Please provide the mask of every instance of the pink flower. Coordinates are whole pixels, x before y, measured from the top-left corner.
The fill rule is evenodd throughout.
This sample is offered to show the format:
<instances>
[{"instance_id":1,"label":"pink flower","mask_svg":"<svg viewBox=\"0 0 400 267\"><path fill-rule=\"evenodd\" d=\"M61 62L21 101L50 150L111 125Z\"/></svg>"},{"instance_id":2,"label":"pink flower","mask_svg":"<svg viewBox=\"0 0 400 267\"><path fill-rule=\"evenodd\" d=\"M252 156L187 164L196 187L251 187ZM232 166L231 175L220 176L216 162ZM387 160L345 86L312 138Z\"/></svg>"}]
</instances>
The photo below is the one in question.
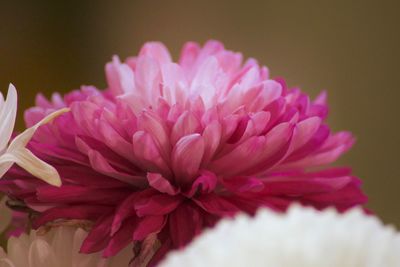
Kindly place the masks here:
<instances>
[{"instance_id":1,"label":"pink flower","mask_svg":"<svg viewBox=\"0 0 400 267\"><path fill-rule=\"evenodd\" d=\"M30 149L39 157L55 166L64 184L59 188L41 182L18 168L13 168L0 187L39 213L34 223L36 227L61 219L81 219L96 222L82 246L82 251L88 253L102 251L104 257L113 256L133 241L137 251L144 253L151 247L161 246L151 261L156 263L167 251L184 246L205 228L212 226L222 217L231 216L240 210L253 214L260 205L282 212L295 201L321 209L332 205L341 211L365 202L366 198L360 188L360 181L344 168L320 168L333 162L353 145L353 138L349 132L332 133L324 121L327 115L326 94L322 93L313 101L297 88L289 89L283 80L271 80L267 67L260 67L253 58L242 64L242 54L226 50L220 42L210 41L201 48L197 43L187 43L184 47L178 63L173 63L167 49L160 43L146 43L137 57L129 58L122 64L117 56L106 67L108 88L102 91L90 86L85 86L62 97L55 93L50 102L40 95L36 98L37 106L27 111L25 119L29 127L51 112L64 107L70 107L71 111L56 119L53 124L41 127L30 143Z\"/></svg>"}]
</instances>

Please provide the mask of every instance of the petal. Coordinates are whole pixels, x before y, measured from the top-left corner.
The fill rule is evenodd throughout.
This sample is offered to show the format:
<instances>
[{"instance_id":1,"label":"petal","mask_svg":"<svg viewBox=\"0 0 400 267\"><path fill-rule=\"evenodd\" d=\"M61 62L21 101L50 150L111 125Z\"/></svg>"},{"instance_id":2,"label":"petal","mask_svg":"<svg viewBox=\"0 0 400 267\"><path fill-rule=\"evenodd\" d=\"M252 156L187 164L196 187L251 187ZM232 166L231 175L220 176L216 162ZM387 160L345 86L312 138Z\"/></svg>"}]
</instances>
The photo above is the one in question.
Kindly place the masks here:
<instances>
[{"instance_id":1,"label":"petal","mask_svg":"<svg viewBox=\"0 0 400 267\"><path fill-rule=\"evenodd\" d=\"M40 226L57 219L73 219L92 220L96 220L102 215L106 214L112 210L112 208L108 206L102 205L80 205L76 206L68 206L52 208L47 210L40 214L38 218L33 223L34 228L38 228Z\"/></svg>"},{"instance_id":2,"label":"petal","mask_svg":"<svg viewBox=\"0 0 400 267\"><path fill-rule=\"evenodd\" d=\"M193 200L202 208L206 211L212 214L220 216L233 216L235 213L239 211L238 207L228 200L220 196L218 196L214 194L209 194L205 195L201 195Z\"/></svg>"},{"instance_id":3,"label":"petal","mask_svg":"<svg viewBox=\"0 0 400 267\"><path fill-rule=\"evenodd\" d=\"M169 138L167 134L167 128L165 124L162 119L152 112L148 111L143 111L138 119L138 124L139 130L143 130L152 136L159 151L161 155L166 162L169 162L169 158L171 149Z\"/></svg>"},{"instance_id":4,"label":"petal","mask_svg":"<svg viewBox=\"0 0 400 267\"><path fill-rule=\"evenodd\" d=\"M218 121L214 120L214 121L207 125L204 130L202 135L204 140L204 153L202 162L202 166L204 166L209 163L212 159L220 144L222 129L221 125Z\"/></svg>"},{"instance_id":5,"label":"petal","mask_svg":"<svg viewBox=\"0 0 400 267\"><path fill-rule=\"evenodd\" d=\"M150 186L162 193L165 193L171 195L175 195L177 194L179 190L178 190L172 185L171 185L170 181L165 178L160 174L156 173L148 173L147 176L148 181Z\"/></svg>"},{"instance_id":6,"label":"petal","mask_svg":"<svg viewBox=\"0 0 400 267\"><path fill-rule=\"evenodd\" d=\"M192 186L190 190L187 194L189 197L193 197L199 190L201 193L211 193L215 188L217 184L218 180L215 174L211 172L207 171L202 171L202 175L197 178L192 185Z\"/></svg>"},{"instance_id":7,"label":"petal","mask_svg":"<svg viewBox=\"0 0 400 267\"><path fill-rule=\"evenodd\" d=\"M160 42L147 42L141 49L139 53L139 56L146 56L152 58L156 60L161 64L163 64L170 63L172 60L168 50L165 46L165 45Z\"/></svg>"},{"instance_id":8,"label":"petal","mask_svg":"<svg viewBox=\"0 0 400 267\"><path fill-rule=\"evenodd\" d=\"M262 149L265 145L266 139L264 136L253 136L242 143L236 147L229 153L218 159L212 162L209 168L217 174L223 174L224 176L228 176L233 175L247 169L253 165L254 161L259 159Z\"/></svg>"},{"instance_id":9,"label":"petal","mask_svg":"<svg viewBox=\"0 0 400 267\"><path fill-rule=\"evenodd\" d=\"M154 172L161 173L167 177L171 176L171 171L169 167L166 163L158 146L152 135L144 131L138 131L132 136L132 141L133 151L134 155L141 164L142 168L150 172Z\"/></svg>"},{"instance_id":10,"label":"petal","mask_svg":"<svg viewBox=\"0 0 400 267\"><path fill-rule=\"evenodd\" d=\"M173 243L176 248L181 248L189 243L196 235L200 233L203 225L203 222L201 214L197 207L189 205L182 205L172 213L169 217L169 221L170 235Z\"/></svg>"},{"instance_id":11,"label":"petal","mask_svg":"<svg viewBox=\"0 0 400 267\"><path fill-rule=\"evenodd\" d=\"M130 243L132 242L132 233L136 227L135 219L131 218L125 222L119 230L119 231L115 233L102 253L103 257L110 257L115 255L119 252Z\"/></svg>"},{"instance_id":12,"label":"petal","mask_svg":"<svg viewBox=\"0 0 400 267\"><path fill-rule=\"evenodd\" d=\"M170 139L171 139L171 145L175 145L178 140L184 136L198 132L200 129L200 123L193 113L188 111L185 111L177 120L173 126Z\"/></svg>"},{"instance_id":13,"label":"petal","mask_svg":"<svg viewBox=\"0 0 400 267\"><path fill-rule=\"evenodd\" d=\"M22 168L38 178L54 186L61 186L61 180L59 175L56 169L38 158L30 151L23 147L18 149L14 149L1 156L0 157L0 166L5 166L2 164L10 163L14 162ZM4 171L3 169L0 173Z\"/></svg>"},{"instance_id":14,"label":"petal","mask_svg":"<svg viewBox=\"0 0 400 267\"><path fill-rule=\"evenodd\" d=\"M29 266L57 266L58 264L58 260L55 255L53 249L45 240L41 239L35 239L37 240L33 241L29 249Z\"/></svg>"},{"instance_id":15,"label":"petal","mask_svg":"<svg viewBox=\"0 0 400 267\"><path fill-rule=\"evenodd\" d=\"M6 163L10 163L14 162L27 171L33 175L46 182L52 185L57 186L61 186L61 180L58 174L56 169L43 161L39 159L31 152L27 149L25 147L28 143L37 129L44 124L45 124L62 114L69 111L69 109L65 108L52 113L30 128L26 129L23 133L14 138L7 150L6 154L2 155L0 158L0 166ZM1 174L4 170L0 172Z\"/></svg>"},{"instance_id":16,"label":"petal","mask_svg":"<svg viewBox=\"0 0 400 267\"><path fill-rule=\"evenodd\" d=\"M309 141L319 129L322 121L319 117L310 117L298 123L297 124L293 135L292 144L292 150L295 151L299 148L301 147Z\"/></svg>"},{"instance_id":17,"label":"petal","mask_svg":"<svg viewBox=\"0 0 400 267\"><path fill-rule=\"evenodd\" d=\"M149 235L153 233L158 233L162 229L165 224L166 221L165 216L147 216L143 218L141 218L134 231L133 238L133 239L137 241L141 241L143 240Z\"/></svg>"},{"instance_id":18,"label":"petal","mask_svg":"<svg viewBox=\"0 0 400 267\"><path fill-rule=\"evenodd\" d=\"M190 182L194 175L198 173L201 162L203 157L204 151L204 140L200 134L192 134L183 137L178 141L174 148L172 152L172 165L176 179L180 183L185 184Z\"/></svg>"},{"instance_id":19,"label":"petal","mask_svg":"<svg viewBox=\"0 0 400 267\"><path fill-rule=\"evenodd\" d=\"M158 194L147 198L137 200L134 204L136 212L139 217L155 215L164 215L169 213L175 209L179 206L182 200L181 196L171 196L164 194Z\"/></svg>"},{"instance_id":20,"label":"petal","mask_svg":"<svg viewBox=\"0 0 400 267\"><path fill-rule=\"evenodd\" d=\"M136 193L132 193L131 195L123 200L117 208L112 222L111 231L111 235L114 235L120 228L123 223L127 218L135 216L134 203L137 198L138 194Z\"/></svg>"},{"instance_id":21,"label":"petal","mask_svg":"<svg viewBox=\"0 0 400 267\"><path fill-rule=\"evenodd\" d=\"M5 149L11 137L14 127L17 109L17 93L15 87L10 83L6 100L4 103L3 97L0 92L1 99L0 104L0 154Z\"/></svg>"},{"instance_id":22,"label":"petal","mask_svg":"<svg viewBox=\"0 0 400 267\"><path fill-rule=\"evenodd\" d=\"M92 253L97 252L105 248L108 244L110 240L110 228L112 221L113 217L107 213L100 217L97 221L82 244L79 252L88 253Z\"/></svg>"},{"instance_id":23,"label":"petal","mask_svg":"<svg viewBox=\"0 0 400 267\"><path fill-rule=\"evenodd\" d=\"M126 198L130 191L131 190L119 190L114 188L112 189L101 189L93 188L85 186L69 185L63 185L62 187L42 186L36 189L36 194L39 201L50 203L68 203L70 204L75 203L98 204L110 205L119 203Z\"/></svg>"},{"instance_id":24,"label":"petal","mask_svg":"<svg viewBox=\"0 0 400 267\"><path fill-rule=\"evenodd\" d=\"M132 70L129 66L125 64L121 64L120 60L117 56L113 56L112 62L106 64L105 68L107 81L113 95L117 96L125 93L129 93L134 91L135 87L134 74Z\"/></svg>"}]
</instances>

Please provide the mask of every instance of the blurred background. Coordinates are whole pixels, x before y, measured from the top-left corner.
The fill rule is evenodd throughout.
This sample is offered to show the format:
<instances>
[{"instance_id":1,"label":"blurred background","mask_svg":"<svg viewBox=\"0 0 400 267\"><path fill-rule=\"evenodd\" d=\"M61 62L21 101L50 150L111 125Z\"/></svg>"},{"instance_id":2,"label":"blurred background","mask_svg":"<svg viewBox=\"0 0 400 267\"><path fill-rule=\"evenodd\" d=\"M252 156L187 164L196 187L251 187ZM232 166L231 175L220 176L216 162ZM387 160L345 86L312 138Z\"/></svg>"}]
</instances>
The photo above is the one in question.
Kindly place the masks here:
<instances>
[{"instance_id":1,"label":"blurred background","mask_svg":"<svg viewBox=\"0 0 400 267\"><path fill-rule=\"evenodd\" d=\"M400 228L400 161L399 109L400 87L400 28L399 3L386 1L235 1L230 0L222 1L168 1L0 1L0 89L4 94L10 81L19 89L19 113L18 130L23 128L22 111L34 104L34 96L40 91L48 96L54 91L67 92L84 84L105 88L104 65L116 53L122 58L136 54L144 42L152 40L162 41L168 46L176 59L183 43L189 40L201 42L211 38L223 41L228 49L242 52L245 57L254 57L269 67L273 77L282 76L286 78L290 86L300 86L313 97L322 89L328 89L331 111L329 120L334 130L345 129L352 131L358 139L354 149L342 158L339 163L352 166L356 175L364 180L363 187L370 198L368 207L380 215L386 222L395 224Z\"/></svg>"}]
</instances>

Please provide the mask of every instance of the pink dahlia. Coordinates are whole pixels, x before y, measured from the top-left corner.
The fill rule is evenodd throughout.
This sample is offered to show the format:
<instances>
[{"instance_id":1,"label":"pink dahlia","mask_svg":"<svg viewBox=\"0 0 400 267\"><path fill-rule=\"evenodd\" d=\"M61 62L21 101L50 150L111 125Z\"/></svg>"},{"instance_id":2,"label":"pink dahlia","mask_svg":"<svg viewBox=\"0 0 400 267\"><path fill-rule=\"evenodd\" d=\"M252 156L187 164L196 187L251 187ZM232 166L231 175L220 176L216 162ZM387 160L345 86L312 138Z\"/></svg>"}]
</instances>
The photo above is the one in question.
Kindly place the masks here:
<instances>
[{"instance_id":1,"label":"pink dahlia","mask_svg":"<svg viewBox=\"0 0 400 267\"><path fill-rule=\"evenodd\" d=\"M358 179L352 176L349 169L322 167L332 162L351 147L354 138L347 132L332 133L324 121L327 115L326 94L322 93L313 101L297 88L288 89L283 79L270 79L267 67L260 67L254 58L243 63L241 54L226 50L220 42L210 41L202 47L195 43L186 43L177 64L173 62L167 49L160 43L146 43L137 57L129 58L123 64L117 56L106 67L108 89L99 90L91 86L85 86L64 96L55 93L50 102L40 95L36 99L36 106L25 113L27 126L33 125L52 111L68 106L72 111L56 119L53 124L41 127L30 143L30 148L37 156L53 165L59 172L63 184L59 188L47 184L15 167L1 183L1 188L14 198L23 201L36 215L34 227L70 219L92 221L93 225L80 250L86 253L101 251L105 257L113 256L133 241L135 258L151 259L151 265L159 260L167 251L184 246L203 229L214 225L221 217L234 215L238 210L253 214L261 205L283 212L294 201L321 209L331 205L341 210L366 202Z\"/></svg>"}]
</instances>

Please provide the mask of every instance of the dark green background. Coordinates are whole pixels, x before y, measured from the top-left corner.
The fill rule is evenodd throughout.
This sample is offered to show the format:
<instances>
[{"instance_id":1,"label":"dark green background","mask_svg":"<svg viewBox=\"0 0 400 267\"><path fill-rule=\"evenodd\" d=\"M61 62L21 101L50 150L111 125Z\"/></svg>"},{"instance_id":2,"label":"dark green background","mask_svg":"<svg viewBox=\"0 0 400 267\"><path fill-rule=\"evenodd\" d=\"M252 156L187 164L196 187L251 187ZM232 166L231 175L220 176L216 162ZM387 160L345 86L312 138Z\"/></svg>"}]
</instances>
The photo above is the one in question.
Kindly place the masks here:
<instances>
[{"instance_id":1,"label":"dark green background","mask_svg":"<svg viewBox=\"0 0 400 267\"><path fill-rule=\"evenodd\" d=\"M202 42L210 38L218 39L224 42L227 48L243 52L246 57L254 57L270 68L273 76L285 76L291 86L298 85L314 96L322 89L328 89L331 108L330 123L335 130L346 129L353 131L358 141L352 151L342 158L341 163L353 166L355 174L364 179L364 188L370 197L369 207L376 211L385 221L400 225L399 198L400 175L399 166L399 111L400 83L399 66L400 30L399 5L394 1L227 1L202 1L0 1L0 88L4 93L10 81L16 85L20 95L19 129L22 129L22 110L32 105L34 96L38 91L49 95L53 91L66 92L83 84L93 84L101 88L105 87L104 65L114 53L124 57L135 54L143 43L150 40L160 40L170 47L175 58L184 42L190 40Z\"/></svg>"}]
</instances>

